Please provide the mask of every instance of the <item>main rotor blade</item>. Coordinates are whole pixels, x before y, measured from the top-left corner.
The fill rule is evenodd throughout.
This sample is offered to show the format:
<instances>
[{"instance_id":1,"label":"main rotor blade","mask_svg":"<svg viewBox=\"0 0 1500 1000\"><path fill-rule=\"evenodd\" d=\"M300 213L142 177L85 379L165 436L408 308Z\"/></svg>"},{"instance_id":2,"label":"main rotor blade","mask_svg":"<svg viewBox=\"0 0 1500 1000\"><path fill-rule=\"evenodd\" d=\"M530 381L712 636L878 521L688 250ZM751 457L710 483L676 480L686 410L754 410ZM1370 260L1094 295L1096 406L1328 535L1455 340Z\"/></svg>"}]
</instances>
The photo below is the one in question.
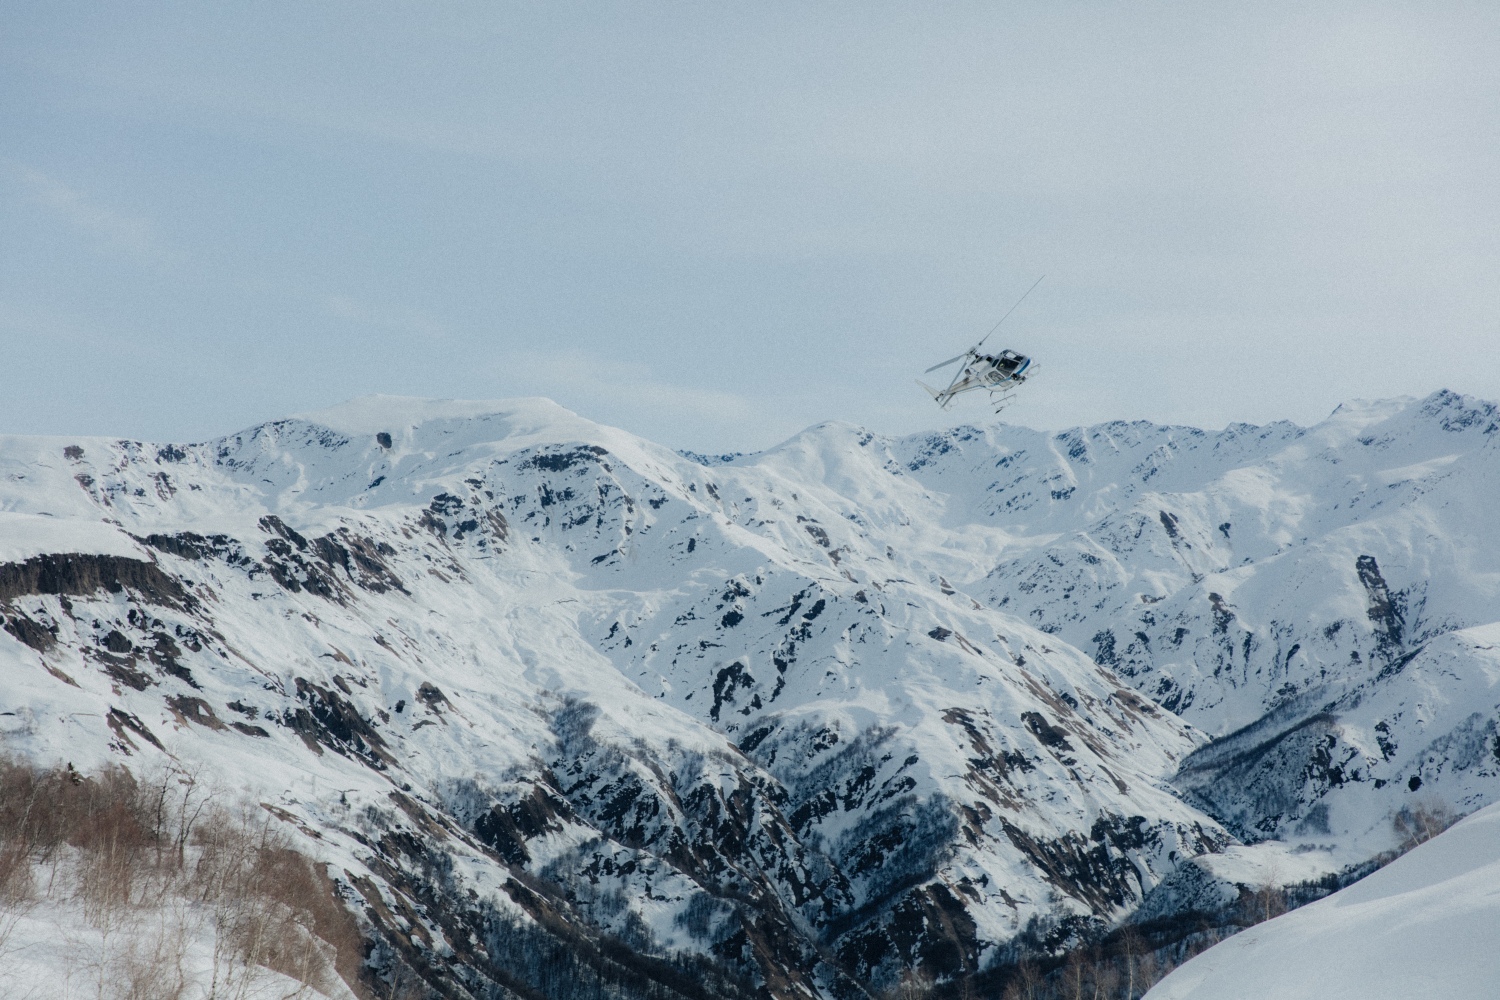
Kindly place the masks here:
<instances>
[{"instance_id":1,"label":"main rotor blade","mask_svg":"<svg viewBox=\"0 0 1500 1000\"><path fill-rule=\"evenodd\" d=\"M965 353L933 366L923 372L929 373L948 366L967 357L967 351Z\"/></svg>"},{"instance_id":2,"label":"main rotor blade","mask_svg":"<svg viewBox=\"0 0 1500 1000\"><path fill-rule=\"evenodd\" d=\"M1045 278L1045 274L1038 279L1006 313L974 348L976 351L1000 326L1008 317L1041 282Z\"/></svg>"},{"instance_id":3,"label":"main rotor blade","mask_svg":"<svg viewBox=\"0 0 1500 1000\"><path fill-rule=\"evenodd\" d=\"M951 393L953 389L965 375L968 371L968 367L962 367L955 374L948 387L944 390L945 394ZM963 356L967 357L968 355Z\"/></svg>"}]
</instances>

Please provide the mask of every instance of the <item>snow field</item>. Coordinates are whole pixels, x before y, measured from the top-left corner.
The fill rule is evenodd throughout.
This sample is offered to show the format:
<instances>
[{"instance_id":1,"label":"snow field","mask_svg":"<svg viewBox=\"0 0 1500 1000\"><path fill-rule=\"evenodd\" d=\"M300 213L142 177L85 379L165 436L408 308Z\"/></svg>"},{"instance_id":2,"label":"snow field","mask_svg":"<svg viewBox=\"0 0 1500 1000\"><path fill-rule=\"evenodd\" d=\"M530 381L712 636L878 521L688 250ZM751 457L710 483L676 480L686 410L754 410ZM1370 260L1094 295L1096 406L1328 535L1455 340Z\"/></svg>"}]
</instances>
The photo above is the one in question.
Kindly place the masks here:
<instances>
[{"instance_id":1,"label":"snow field","mask_svg":"<svg viewBox=\"0 0 1500 1000\"><path fill-rule=\"evenodd\" d=\"M1147 994L1148 1000L1380 1000L1416 997L1490 997L1500 985L1500 807L1492 806L1478 812L1361 881L1329 897L1246 930L1222 942L1179 967Z\"/></svg>"}]
</instances>

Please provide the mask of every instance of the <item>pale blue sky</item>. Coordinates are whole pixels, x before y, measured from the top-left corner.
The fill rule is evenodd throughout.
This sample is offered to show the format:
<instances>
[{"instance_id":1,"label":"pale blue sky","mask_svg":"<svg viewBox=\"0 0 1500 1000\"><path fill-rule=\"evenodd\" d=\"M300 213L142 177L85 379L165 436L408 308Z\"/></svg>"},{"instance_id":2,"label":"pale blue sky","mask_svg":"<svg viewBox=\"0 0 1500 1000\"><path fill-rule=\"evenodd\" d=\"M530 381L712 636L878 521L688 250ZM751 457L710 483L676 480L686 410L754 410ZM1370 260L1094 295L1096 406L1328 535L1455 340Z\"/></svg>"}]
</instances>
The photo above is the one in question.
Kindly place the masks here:
<instances>
[{"instance_id":1,"label":"pale blue sky","mask_svg":"<svg viewBox=\"0 0 1500 1000\"><path fill-rule=\"evenodd\" d=\"M817 420L845 419L891 433L988 418L978 399L941 415L911 379L974 341L1040 273L1049 276L997 337L1044 366L1006 418L1044 428L1130 417L1218 426L1230 420L1319 419L1343 399L1457 389L1500 400L1500 4L437 4L419 3L95 4L11 1L0 7L0 431L197 439L371 392L470 398L539 395L679 448L760 449Z\"/></svg>"}]
</instances>

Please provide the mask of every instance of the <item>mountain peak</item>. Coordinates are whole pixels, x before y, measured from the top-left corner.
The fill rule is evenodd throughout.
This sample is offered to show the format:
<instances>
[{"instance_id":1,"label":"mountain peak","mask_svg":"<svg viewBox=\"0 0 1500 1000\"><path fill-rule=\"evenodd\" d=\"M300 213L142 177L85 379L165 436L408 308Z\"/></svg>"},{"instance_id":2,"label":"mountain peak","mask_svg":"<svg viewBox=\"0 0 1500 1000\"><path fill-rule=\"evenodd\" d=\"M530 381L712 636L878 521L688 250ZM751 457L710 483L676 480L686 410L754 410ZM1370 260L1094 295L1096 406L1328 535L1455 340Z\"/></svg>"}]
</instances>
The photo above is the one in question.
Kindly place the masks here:
<instances>
[{"instance_id":1,"label":"mountain peak","mask_svg":"<svg viewBox=\"0 0 1500 1000\"><path fill-rule=\"evenodd\" d=\"M462 458L461 463L485 455L498 456L538 447L577 445L602 448L630 463L660 470L681 461L674 452L623 430L589 420L545 397L528 397L494 400L458 400L371 394L332 407L262 424L224 439L223 446L236 453L253 452L286 456L305 454L306 459L326 468L326 453L337 450L363 466L374 461L372 476L390 474L385 463L396 469L404 461Z\"/></svg>"}]
</instances>

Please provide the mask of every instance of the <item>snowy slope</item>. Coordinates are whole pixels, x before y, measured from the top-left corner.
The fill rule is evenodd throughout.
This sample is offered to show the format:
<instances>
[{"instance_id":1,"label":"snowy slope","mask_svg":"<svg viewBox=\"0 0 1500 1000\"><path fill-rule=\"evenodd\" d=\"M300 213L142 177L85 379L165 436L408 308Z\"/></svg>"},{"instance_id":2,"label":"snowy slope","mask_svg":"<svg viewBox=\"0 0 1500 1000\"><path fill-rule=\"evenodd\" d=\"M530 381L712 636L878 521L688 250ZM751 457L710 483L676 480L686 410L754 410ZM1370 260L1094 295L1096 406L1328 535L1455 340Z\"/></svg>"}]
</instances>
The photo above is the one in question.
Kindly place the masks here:
<instances>
[{"instance_id":1,"label":"snowy slope","mask_svg":"<svg viewBox=\"0 0 1500 1000\"><path fill-rule=\"evenodd\" d=\"M1148 695L1221 740L1190 759L1178 786L1244 838L1287 837L1348 846L1347 861L1387 847L1390 816L1417 795L1439 798L1461 812L1494 800L1500 771L1499 701L1490 627L1500 619L1500 534L1494 530L1500 481L1500 409L1447 392L1426 399L1347 405L1315 428L1232 426L1219 433L1142 424L1112 424L1047 436L1015 428L958 429L920 444L898 442L891 448L907 472L947 496L962 518L1004 530L1010 547L983 579L960 581L983 600L1083 649Z\"/></svg>"},{"instance_id":2,"label":"snowy slope","mask_svg":"<svg viewBox=\"0 0 1500 1000\"><path fill-rule=\"evenodd\" d=\"M32 906L0 913L0 996L46 1000L57 997L130 995L124 985L132 980L140 995L155 997L181 996L173 988L184 983L186 995L210 996L217 957L208 920L191 913L177 919L142 919L100 929L92 925L82 905L66 903ZM355 994L343 983L329 983L326 993L261 966L219 991L243 1000L287 1000L290 996L310 1000L356 1000ZM158 967L162 970L158 979L142 971Z\"/></svg>"},{"instance_id":3,"label":"snowy slope","mask_svg":"<svg viewBox=\"0 0 1500 1000\"><path fill-rule=\"evenodd\" d=\"M1489 806L1356 884L1329 897L1237 934L1176 969L1146 996L1151 1000L1374 1000L1414 997L1486 997L1495 995L1500 977L1500 806Z\"/></svg>"},{"instance_id":4,"label":"snowy slope","mask_svg":"<svg viewBox=\"0 0 1500 1000\"><path fill-rule=\"evenodd\" d=\"M1291 853L1236 847L1233 838L1290 837L1313 872L1361 861L1390 846L1392 814L1422 796L1464 811L1500 798L1499 542L1489 530L1500 459L1494 406L1442 395L1341 409L1323 426L1196 430L1121 423L1051 435L1002 425L890 440L844 424L820 425L763 454L699 462L538 400L477 403L375 397L191 446L92 439L0 438L0 730L6 750L82 766L174 754L254 793L326 860L392 944L449 996L503 979L508 927L534 927L611 968L612 939L664 962L631 971L682 991L707 961L730 977L709 991L729 996L744 976L778 996L842 994L855 982L882 987L913 964L943 976L976 971L1022 931L1056 940L1124 917L1180 873L1231 872Z\"/></svg>"},{"instance_id":5,"label":"snowy slope","mask_svg":"<svg viewBox=\"0 0 1500 1000\"><path fill-rule=\"evenodd\" d=\"M646 954L709 956L787 996L889 979L911 963L950 973L972 970L1029 922L1121 917L1182 860L1229 841L1219 825L1172 795L1163 780L1204 739L1065 644L957 592L934 570L972 567L965 528L944 529L920 486L875 475L846 443L789 445L779 453L712 469L539 400L476 405L377 398L198 445L43 439L0 440L0 505L16 528L0 582L6 625L1 726L9 749L84 765L167 752L210 768L307 832L354 890L370 877L420 961L464 953L494 919L462 902L471 891L503 919L561 920L568 933L611 933ZM804 475L814 461L832 485Z\"/></svg>"}]
</instances>

